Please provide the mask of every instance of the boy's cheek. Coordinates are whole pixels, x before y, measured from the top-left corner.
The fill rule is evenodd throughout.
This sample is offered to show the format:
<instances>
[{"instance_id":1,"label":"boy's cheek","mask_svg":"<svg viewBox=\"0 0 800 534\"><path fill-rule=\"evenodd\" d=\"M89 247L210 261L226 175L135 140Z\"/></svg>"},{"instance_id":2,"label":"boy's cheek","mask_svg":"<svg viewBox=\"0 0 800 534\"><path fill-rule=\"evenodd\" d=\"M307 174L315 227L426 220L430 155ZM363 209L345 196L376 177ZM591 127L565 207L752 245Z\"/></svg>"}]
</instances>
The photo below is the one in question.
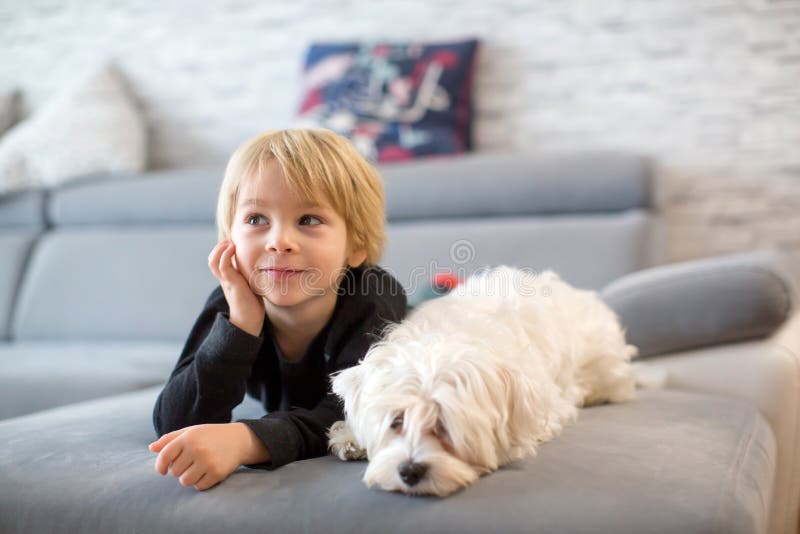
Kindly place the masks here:
<instances>
[{"instance_id":1,"label":"boy's cheek","mask_svg":"<svg viewBox=\"0 0 800 534\"><path fill-rule=\"evenodd\" d=\"M263 276L259 276L258 271L246 268L245 262L237 263L235 256L233 259L234 263L234 267L241 275L254 293L259 294L258 287L263 284L265 282L262 280ZM239 265L243 266L240 269Z\"/></svg>"}]
</instances>

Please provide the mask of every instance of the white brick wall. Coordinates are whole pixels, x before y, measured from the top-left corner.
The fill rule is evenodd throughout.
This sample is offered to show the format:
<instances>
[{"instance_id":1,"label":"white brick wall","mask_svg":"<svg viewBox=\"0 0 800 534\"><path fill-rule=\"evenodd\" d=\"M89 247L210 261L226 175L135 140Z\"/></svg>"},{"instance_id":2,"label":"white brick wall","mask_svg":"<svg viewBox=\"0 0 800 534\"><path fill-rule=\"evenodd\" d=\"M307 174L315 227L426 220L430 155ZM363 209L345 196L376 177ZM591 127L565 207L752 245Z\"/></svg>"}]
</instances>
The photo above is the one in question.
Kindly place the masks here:
<instances>
[{"instance_id":1,"label":"white brick wall","mask_svg":"<svg viewBox=\"0 0 800 534\"><path fill-rule=\"evenodd\" d=\"M262 128L288 126L298 103L299 73L304 50L312 40L375 38L440 40L475 35L484 40L476 82L476 148L560 151L603 147L651 154L661 163L662 203L670 230L669 257L677 260L774 245L800 250L800 0L416 0L363 2L359 0L300 0L192 2L129 0L0 0L0 88L19 87L25 94L26 110L33 110L75 75L105 58L113 58L125 76L150 125L150 158L152 167L196 165L222 162L236 145Z\"/></svg>"}]
</instances>

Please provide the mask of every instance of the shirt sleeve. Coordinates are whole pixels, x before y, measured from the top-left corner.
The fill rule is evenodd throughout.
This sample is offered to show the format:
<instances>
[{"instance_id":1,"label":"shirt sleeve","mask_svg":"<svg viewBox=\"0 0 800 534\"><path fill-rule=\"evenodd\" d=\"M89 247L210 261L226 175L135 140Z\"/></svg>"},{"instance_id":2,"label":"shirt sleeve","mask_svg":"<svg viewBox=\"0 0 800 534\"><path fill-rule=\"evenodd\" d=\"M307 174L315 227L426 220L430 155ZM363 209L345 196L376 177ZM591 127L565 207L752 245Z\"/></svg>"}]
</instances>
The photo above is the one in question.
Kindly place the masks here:
<instances>
[{"instance_id":1,"label":"shirt sleeve","mask_svg":"<svg viewBox=\"0 0 800 534\"><path fill-rule=\"evenodd\" d=\"M247 425L264 444L270 455L270 462L248 465L247 467L272 470L294 461L327 455L328 446L327 431L333 423L344 418L343 403L331 390L329 385L328 392L313 409L296 408L286 411L272 412L259 419L246 419L238 421ZM390 292L364 306L359 314L360 320L357 327L347 339L338 354L332 355L327 368L329 375L337 371L357 364L373 343L380 339L384 327L389 323L402 321L407 309L406 296L399 284L396 293Z\"/></svg>"},{"instance_id":2,"label":"shirt sleeve","mask_svg":"<svg viewBox=\"0 0 800 534\"><path fill-rule=\"evenodd\" d=\"M157 399L153 414L153 423L158 436L185 427L200 424L230 422L233 409L243 401L246 390L246 383L262 343L264 336L255 337L230 323L228 316L228 305L219 286L211 295L193 327L175 368Z\"/></svg>"}]
</instances>

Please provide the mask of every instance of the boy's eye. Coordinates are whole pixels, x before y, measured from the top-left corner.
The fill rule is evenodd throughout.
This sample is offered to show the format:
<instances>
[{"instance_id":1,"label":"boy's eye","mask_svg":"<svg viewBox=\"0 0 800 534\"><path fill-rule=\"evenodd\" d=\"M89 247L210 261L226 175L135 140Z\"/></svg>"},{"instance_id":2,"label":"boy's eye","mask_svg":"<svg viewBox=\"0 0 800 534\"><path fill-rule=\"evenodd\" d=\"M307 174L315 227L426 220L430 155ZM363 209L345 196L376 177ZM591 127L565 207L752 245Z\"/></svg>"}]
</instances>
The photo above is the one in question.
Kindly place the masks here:
<instances>
[{"instance_id":1,"label":"boy's eye","mask_svg":"<svg viewBox=\"0 0 800 534\"><path fill-rule=\"evenodd\" d=\"M322 223L322 222L318 217L311 215L305 215L300 218L300 223L301 225L305 224L312 225L317 225Z\"/></svg>"},{"instance_id":2,"label":"boy's eye","mask_svg":"<svg viewBox=\"0 0 800 534\"><path fill-rule=\"evenodd\" d=\"M248 215L246 220L247 224L252 225L256 225L267 220L266 219L263 215L251 214L253 215Z\"/></svg>"}]
</instances>

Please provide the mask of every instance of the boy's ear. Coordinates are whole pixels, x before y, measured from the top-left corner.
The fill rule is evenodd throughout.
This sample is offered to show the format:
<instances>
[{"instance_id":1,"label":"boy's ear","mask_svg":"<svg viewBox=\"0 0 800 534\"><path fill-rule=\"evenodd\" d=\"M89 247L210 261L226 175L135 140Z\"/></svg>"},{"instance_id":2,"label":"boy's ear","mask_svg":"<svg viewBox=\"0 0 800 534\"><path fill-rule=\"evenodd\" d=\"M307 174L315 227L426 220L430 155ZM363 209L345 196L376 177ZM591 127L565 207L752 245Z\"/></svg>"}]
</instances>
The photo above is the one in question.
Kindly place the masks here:
<instances>
[{"instance_id":1,"label":"boy's ear","mask_svg":"<svg viewBox=\"0 0 800 534\"><path fill-rule=\"evenodd\" d=\"M367 254L366 250L361 249L363 250L359 250L351 252L347 259L348 266L355 268L359 266L366 260Z\"/></svg>"}]
</instances>

